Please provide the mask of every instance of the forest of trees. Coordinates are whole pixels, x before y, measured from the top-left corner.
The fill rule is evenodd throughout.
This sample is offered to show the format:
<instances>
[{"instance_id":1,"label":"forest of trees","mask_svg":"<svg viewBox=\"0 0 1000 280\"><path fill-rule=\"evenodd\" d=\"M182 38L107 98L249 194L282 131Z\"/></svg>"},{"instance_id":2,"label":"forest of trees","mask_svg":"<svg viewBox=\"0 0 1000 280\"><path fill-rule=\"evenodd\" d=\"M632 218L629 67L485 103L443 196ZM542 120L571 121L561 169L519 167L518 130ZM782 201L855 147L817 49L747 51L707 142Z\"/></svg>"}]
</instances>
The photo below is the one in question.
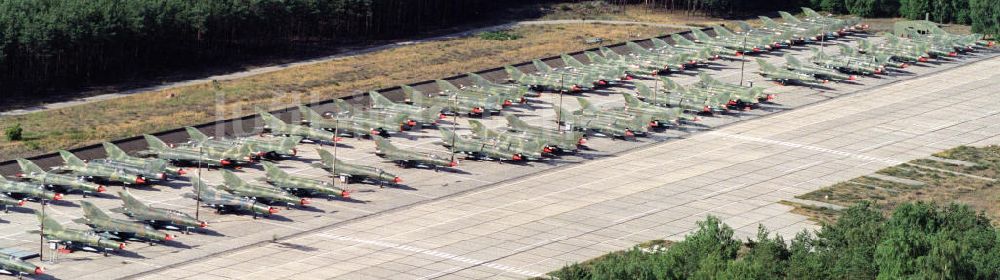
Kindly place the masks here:
<instances>
[{"instance_id":1,"label":"forest of trees","mask_svg":"<svg viewBox=\"0 0 1000 280\"><path fill-rule=\"evenodd\" d=\"M637 249L616 253L588 264L573 264L553 273L556 278L564 280L583 279L864 279L1000 279L1000 231L993 227L987 218L966 206L954 205L938 207L928 203L907 203L898 206L889 218L867 204L861 204L846 210L835 223L825 226L814 234L804 232L797 235L788 243L779 236L772 236L762 227L755 239L741 241L733 238L733 230L712 216L699 224L699 229L665 250L650 251Z\"/></svg>"},{"instance_id":2,"label":"forest of trees","mask_svg":"<svg viewBox=\"0 0 1000 280\"><path fill-rule=\"evenodd\" d=\"M538 1L449 0L108 0L0 0L0 86L7 92L24 86L83 83L142 75L149 71L189 67L193 64L210 64L278 51L303 42L356 42L362 40L411 36L427 30L491 18L496 13L502 13L504 7Z\"/></svg>"}]
</instances>

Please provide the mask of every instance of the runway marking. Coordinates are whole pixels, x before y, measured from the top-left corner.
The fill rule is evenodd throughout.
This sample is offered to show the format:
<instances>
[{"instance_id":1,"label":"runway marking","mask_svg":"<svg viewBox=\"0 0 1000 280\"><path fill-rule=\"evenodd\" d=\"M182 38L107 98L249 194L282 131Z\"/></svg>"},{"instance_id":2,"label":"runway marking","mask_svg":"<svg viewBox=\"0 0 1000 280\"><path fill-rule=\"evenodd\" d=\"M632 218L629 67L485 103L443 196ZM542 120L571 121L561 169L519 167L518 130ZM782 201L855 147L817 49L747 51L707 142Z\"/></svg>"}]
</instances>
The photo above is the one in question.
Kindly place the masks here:
<instances>
[{"instance_id":1,"label":"runway marking","mask_svg":"<svg viewBox=\"0 0 1000 280\"><path fill-rule=\"evenodd\" d=\"M470 266L483 266L530 277L540 277L544 275L538 272L520 269L513 267L482 260L473 259L439 251L414 247L412 246L393 243L375 240L371 240L356 238L345 236L333 235L324 233L316 235L318 236L336 240L360 243L370 245L394 249L427 255L449 260L470 264ZM420 279L432 278L437 276L428 277L426 276ZM463 269L460 267L454 270ZM443 272L446 274L451 272Z\"/></svg>"},{"instance_id":2,"label":"runway marking","mask_svg":"<svg viewBox=\"0 0 1000 280\"><path fill-rule=\"evenodd\" d=\"M836 150L815 146L785 141L775 140L764 138L737 134L733 134L720 131L710 131L706 134L717 135L724 137L755 142L779 145L799 149L803 149L822 152L847 157L853 157L862 160L879 161L895 165L904 163L904 161L888 158L875 157L859 154Z\"/></svg>"}]
</instances>

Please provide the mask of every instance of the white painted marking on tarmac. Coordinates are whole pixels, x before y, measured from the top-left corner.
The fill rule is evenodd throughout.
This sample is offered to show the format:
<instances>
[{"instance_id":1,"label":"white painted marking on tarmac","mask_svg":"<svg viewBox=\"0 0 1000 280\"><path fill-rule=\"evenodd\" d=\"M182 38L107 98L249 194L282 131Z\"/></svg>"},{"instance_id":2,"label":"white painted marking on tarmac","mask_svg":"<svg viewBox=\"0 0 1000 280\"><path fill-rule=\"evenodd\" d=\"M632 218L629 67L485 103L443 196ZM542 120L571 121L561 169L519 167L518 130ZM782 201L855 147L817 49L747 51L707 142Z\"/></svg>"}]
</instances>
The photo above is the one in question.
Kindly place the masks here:
<instances>
[{"instance_id":1,"label":"white painted marking on tarmac","mask_svg":"<svg viewBox=\"0 0 1000 280\"><path fill-rule=\"evenodd\" d=\"M770 144L774 144L799 149L803 149L822 152L841 156L857 158L857 159L864 160L880 161L894 165L904 163L904 161L888 158L875 157L859 154L836 150L815 146L784 141L767 139L765 138L734 134L718 131L711 131L707 134L713 134L729 138Z\"/></svg>"},{"instance_id":2,"label":"white painted marking on tarmac","mask_svg":"<svg viewBox=\"0 0 1000 280\"><path fill-rule=\"evenodd\" d=\"M520 269L509 266L482 260L473 259L452 254L434 250L418 248L411 246L375 240L360 239L347 236L341 236L324 233L315 235L318 236L343 241L353 242L394 249L432 256L448 260L452 260L469 264L472 266L482 266L530 277L542 277L542 273ZM438 276L426 277L421 279L437 277ZM441 271L445 274L452 272ZM454 268L455 271L462 268Z\"/></svg>"},{"instance_id":3,"label":"white painted marking on tarmac","mask_svg":"<svg viewBox=\"0 0 1000 280\"><path fill-rule=\"evenodd\" d=\"M787 170L782 173L786 174L791 173L803 170L823 163L826 161L817 161L810 163L806 164L793 168Z\"/></svg>"}]
</instances>

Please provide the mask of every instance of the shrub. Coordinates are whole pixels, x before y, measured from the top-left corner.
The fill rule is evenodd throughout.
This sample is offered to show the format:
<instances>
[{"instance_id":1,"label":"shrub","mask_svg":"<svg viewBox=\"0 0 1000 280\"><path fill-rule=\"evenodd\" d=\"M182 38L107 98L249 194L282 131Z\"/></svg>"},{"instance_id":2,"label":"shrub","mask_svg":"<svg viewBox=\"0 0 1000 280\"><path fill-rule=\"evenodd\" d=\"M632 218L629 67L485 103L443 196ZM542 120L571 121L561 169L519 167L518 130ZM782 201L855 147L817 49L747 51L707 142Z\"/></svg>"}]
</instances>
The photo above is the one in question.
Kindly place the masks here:
<instances>
[{"instance_id":1,"label":"shrub","mask_svg":"<svg viewBox=\"0 0 1000 280\"><path fill-rule=\"evenodd\" d=\"M18 123L13 126L6 128L5 133L6 139L9 141L19 141L23 139L23 128L22 128L20 123Z\"/></svg>"}]
</instances>

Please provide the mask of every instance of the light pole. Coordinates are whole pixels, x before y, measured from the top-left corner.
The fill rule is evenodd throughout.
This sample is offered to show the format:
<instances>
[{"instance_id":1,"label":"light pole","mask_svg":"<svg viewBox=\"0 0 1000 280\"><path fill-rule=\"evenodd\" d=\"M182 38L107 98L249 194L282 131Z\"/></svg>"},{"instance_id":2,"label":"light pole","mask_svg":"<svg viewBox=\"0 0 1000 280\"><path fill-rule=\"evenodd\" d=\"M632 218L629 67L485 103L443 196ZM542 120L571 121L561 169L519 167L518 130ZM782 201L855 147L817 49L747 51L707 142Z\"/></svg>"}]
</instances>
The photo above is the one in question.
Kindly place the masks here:
<instances>
[{"instance_id":1,"label":"light pole","mask_svg":"<svg viewBox=\"0 0 1000 280\"><path fill-rule=\"evenodd\" d=\"M335 123L334 140L334 159L332 164L332 168L334 176L338 176L337 169L337 160L338 162L337 153L338 149L337 148L338 146L336 142L336 138L339 137L339 114L335 114L335 118L334 119ZM333 187L336 188L336 184L337 178L334 178L333 183Z\"/></svg>"},{"instance_id":2,"label":"light pole","mask_svg":"<svg viewBox=\"0 0 1000 280\"><path fill-rule=\"evenodd\" d=\"M201 175L202 167L202 159L198 160L197 182L195 182L196 194L196 220L200 221L200 207L201 197L202 179ZM199 157L202 158L204 157L203 146L199 146Z\"/></svg>"},{"instance_id":3,"label":"light pole","mask_svg":"<svg viewBox=\"0 0 1000 280\"><path fill-rule=\"evenodd\" d=\"M744 77L744 72L746 59L745 57L741 59L740 83L740 87L742 84ZM741 49L741 51L745 51L746 49L747 34L744 34Z\"/></svg>"},{"instance_id":4,"label":"light pole","mask_svg":"<svg viewBox=\"0 0 1000 280\"><path fill-rule=\"evenodd\" d=\"M560 73L560 77L559 100L559 109L557 112L557 120L558 132L562 133L563 131L562 119L561 117L563 109L563 95L565 94L564 79L565 73L561 72Z\"/></svg>"}]
</instances>

